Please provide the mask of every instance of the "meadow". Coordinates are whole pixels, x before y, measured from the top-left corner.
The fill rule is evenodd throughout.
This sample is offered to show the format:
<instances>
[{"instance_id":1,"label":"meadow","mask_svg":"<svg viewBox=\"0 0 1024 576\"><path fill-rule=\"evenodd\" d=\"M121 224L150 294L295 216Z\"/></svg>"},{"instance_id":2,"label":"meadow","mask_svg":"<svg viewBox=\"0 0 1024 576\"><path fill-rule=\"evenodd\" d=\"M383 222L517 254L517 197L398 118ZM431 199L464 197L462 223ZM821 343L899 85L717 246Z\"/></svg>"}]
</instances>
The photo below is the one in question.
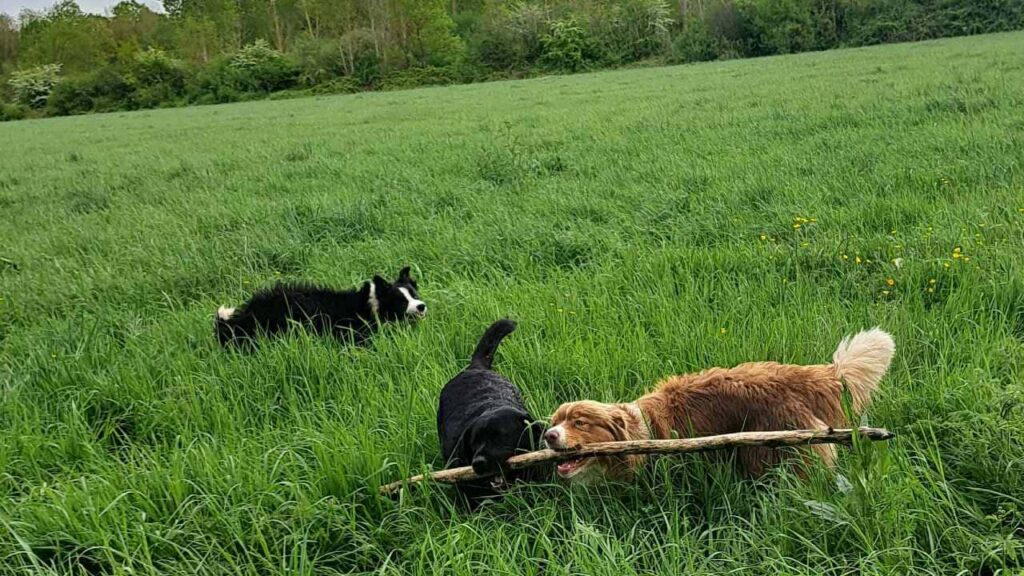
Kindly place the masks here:
<instances>
[{"instance_id":1,"label":"meadow","mask_svg":"<svg viewBox=\"0 0 1024 576\"><path fill-rule=\"evenodd\" d=\"M689 574L1019 574L1024 568L1024 33L1013 33L779 57L440 88L14 122L0 124L0 574ZM496 367L523 389L533 413L548 416L563 400L632 400L664 375L753 360L826 363L842 335L877 324L895 334L897 357L865 421L897 432L895 440L842 451L838 478L820 470L807 483L781 472L755 483L700 457L660 458L636 484L593 487L527 486L472 515L458 509L448 488L429 486L394 501L376 495L378 485L440 464L435 428L436 397L446 381L463 367L484 327L505 315L520 323L499 351ZM245 355L220 351L212 334L212 313L283 277L352 286L378 272L393 276L403 264L412 264L431 315L415 326L389 326L362 349L299 333Z\"/></svg>"}]
</instances>

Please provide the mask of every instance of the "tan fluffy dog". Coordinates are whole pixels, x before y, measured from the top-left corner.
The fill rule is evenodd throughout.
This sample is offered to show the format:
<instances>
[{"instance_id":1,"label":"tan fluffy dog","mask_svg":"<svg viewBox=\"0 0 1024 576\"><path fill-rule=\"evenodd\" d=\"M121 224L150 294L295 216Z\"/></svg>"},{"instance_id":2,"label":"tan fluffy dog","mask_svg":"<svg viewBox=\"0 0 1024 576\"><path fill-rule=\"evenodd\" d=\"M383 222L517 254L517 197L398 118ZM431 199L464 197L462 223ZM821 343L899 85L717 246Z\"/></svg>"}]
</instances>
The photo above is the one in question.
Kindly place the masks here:
<instances>
[{"instance_id":1,"label":"tan fluffy dog","mask_svg":"<svg viewBox=\"0 0 1024 576\"><path fill-rule=\"evenodd\" d=\"M552 426L545 432L545 442L553 449L570 449L592 443L642 439L703 436L745 431L764 431L794 429L820 429L847 425L841 401L844 382L851 395L853 408L858 414L869 405L872 395L889 366L895 349L892 336L877 328L841 340L830 364L803 366L767 362L747 363L729 369L715 368L696 374L670 377L633 404L606 404L590 401L571 402L561 405L552 418ZM576 481L608 478L629 479L644 460L644 455L580 459L558 465L558 476ZM783 457L779 450L762 447L745 447L737 450L737 460L742 472L757 477ZM836 455L833 445L815 445L811 447L827 465L832 465Z\"/></svg>"}]
</instances>

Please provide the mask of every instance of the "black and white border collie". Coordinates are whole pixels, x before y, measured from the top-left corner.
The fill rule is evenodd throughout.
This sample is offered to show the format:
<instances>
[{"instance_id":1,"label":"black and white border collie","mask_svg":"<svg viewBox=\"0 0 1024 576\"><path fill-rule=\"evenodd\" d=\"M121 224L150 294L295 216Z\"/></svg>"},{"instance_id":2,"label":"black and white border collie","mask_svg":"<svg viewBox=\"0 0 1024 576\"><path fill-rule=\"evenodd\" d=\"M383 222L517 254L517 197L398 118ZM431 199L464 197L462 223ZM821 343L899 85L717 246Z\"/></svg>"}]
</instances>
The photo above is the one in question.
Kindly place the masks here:
<instances>
[{"instance_id":1,"label":"black and white border collie","mask_svg":"<svg viewBox=\"0 0 1024 576\"><path fill-rule=\"evenodd\" d=\"M380 322L389 322L407 318L420 318L426 315L426 305L419 297L416 281L410 275L410 267L405 267L400 272L396 281L392 284L377 275L357 289L341 291L305 284L280 284L258 292L239 308L219 307L214 320L216 334L221 345L238 344L251 344L253 338L261 335L272 336L287 330L293 324L304 325L319 334L330 334L338 338L352 337L357 344L364 341Z\"/></svg>"}]
</instances>

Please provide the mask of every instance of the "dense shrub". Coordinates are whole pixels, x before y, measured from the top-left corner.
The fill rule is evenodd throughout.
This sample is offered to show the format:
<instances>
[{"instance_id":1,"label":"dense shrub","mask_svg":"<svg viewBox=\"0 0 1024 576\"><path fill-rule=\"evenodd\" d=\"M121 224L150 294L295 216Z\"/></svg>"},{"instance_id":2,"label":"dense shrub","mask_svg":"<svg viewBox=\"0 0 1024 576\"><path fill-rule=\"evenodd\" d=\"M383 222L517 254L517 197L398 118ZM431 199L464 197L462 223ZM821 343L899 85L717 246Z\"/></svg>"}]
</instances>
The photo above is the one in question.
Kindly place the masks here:
<instances>
[{"instance_id":1,"label":"dense shrub","mask_svg":"<svg viewBox=\"0 0 1024 576\"><path fill-rule=\"evenodd\" d=\"M59 81L61 68L61 64L48 64L28 69L13 72L8 80L15 102L34 108L40 108L45 106L55 84Z\"/></svg>"},{"instance_id":2,"label":"dense shrub","mask_svg":"<svg viewBox=\"0 0 1024 576\"><path fill-rule=\"evenodd\" d=\"M130 73L134 84L134 92L132 99L135 106L141 108L156 107L175 102L184 95L187 73L186 69L183 63L169 56L163 51L156 49L150 49L136 54L130 69Z\"/></svg>"},{"instance_id":3,"label":"dense shrub","mask_svg":"<svg viewBox=\"0 0 1024 576\"><path fill-rule=\"evenodd\" d=\"M692 18L685 23L681 31L673 40L670 55L670 62L697 62L717 59L721 52L720 40L712 34L705 20L698 18Z\"/></svg>"},{"instance_id":4,"label":"dense shrub","mask_svg":"<svg viewBox=\"0 0 1024 576\"><path fill-rule=\"evenodd\" d=\"M47 109L51 114L58 115L78 114L95 111L100 112L136 108L135 93L135 85L131 77L126 75L117 66L106 66L92 73L66 77L56 84L47 102Z\"/></svg>"},{"instance_id":5,"label":"dense shrub","mask_svg":"<svg viewBox=\"0 0 1024 576\"><path fill-rule=\"evenodd\" d=\"M665 53L671 44L670 30L673 25L672 10L666 0L620 0L601 10L595 10L588 27L600 49L600 59L614 64L639 60Z\"/></svg>"},{"instance_id":6,"label":"dense shrub","mask_svg":"<svg viewBox=\"0 0 1024 576\"><path fill-rule=\"evenodd\" d=\"M281 53L270 46L265 40L260 39L236 51L227 62L229 80L237 90L244 92L258 92L263 93L293 87L298 79L298 68Z\"/></svg>"},{"instance_id":7,"label":"dense shrub","mask_svg":"<svg viewBox=\"0 0 1024 576\"><path fill-rule=\"evenodd\" d=\"M462 80L457 71L454 67L429 67L411 68L391 74L381 79L379 88L385 90L405 89L420 86L453 84Z\"/></svg>"},{"instance_id":8,"label":"dense shrub","mask_svg":"<svg viewBox=\"0 0 1024 576\"><path fill-rule=\"evenodd\" d=\"M344 64L347 75L352 76L361 85L367 87L374 86L380 78L381 72L381 60L376 48L374 31L366 29L355 29L341 36L340 41Z\"/></svg>"},{"instance_id":9,"label":"dense shrub","mask_svg":"<svg viewBox=\"0 0 1024 576\"><path fill-rule=\"evenodd\" d=\"M186 97L189 102L200 104L209 104L235 102L243 99L243 93L236 88L235 77L235 71L231 68L227 58L221 58L199 69L187 79L185 90Z\"/></svg>"},{"instance_id":10,"label":"dense shrub","mask_svg":"<svg viewBox=\"0 0 1024 576\"><path fill-rule=\"evenodd\" d=\"M348 73L346 57L341 44L338 39L324 39L305 36L301 38L293 44L290 56L298 66L298 84L306 86L314 86L344 75Z\"/></svg>"},{"instance_id":11,"label":"dense shrub","mask_svg":"<svg viewBox=\"0 0 1024 576\"><path fill-rule=\"evenodd\" d=\"M771 2L752 0L744 0L738 6L742 16L743 34L748 39L749 55L783 54L808 50L813 47L814 29L810 0L775 0Z\"/></svg>"},{"instance_id":12,"label":"dense shrub","mask_svg":"<svg viewBox=\"0 0 1024 576\"><path fill-rule=\"evenodd\" d=\"M519 3L511 6L490 10L484 14L476 31L470 38L470 51L479 62L493 70L508 70L533 66L541 57L543 50L542 38L548 31L549 14L542 6L525 3Z\"/></svg>"},{"instance_id":13,"label":"dense shrub","mask_svg":"<svg viewBox=\"0 0 1024 576\"><path fill-rule=\"evenodd\" d=\"M587 64L584 56L588 49L589 40L585 29L571 16L564 19L552 22L548 33L541 37L542 52L541 61L548 69L574 72L581 69Z\"/></svg>"},{"instance_id":14,"label":"dense shrub","mask_svg":"<svg viewBox=\"0 0 1024 576\"><path fill-rule=\"evenodd\" d=\"M46 107L49 114L58 116L84 113L92 111L95 105L86 82L81 79L71 78L65 78L54 87Z\"/></svg>"},{"instance_id":15,"label":"dense shrub","mask_svg":"<svg viewBox=\"0 0 1024 576\"><path fill-rule=\"evenodd\" d=\"M416 66L444 67L452 64L460 58L464 49L463 40L452 33L455 25L447 11L445 0L414 0L403 5L405 11L404 18L408 31L403 43L408 55L408 61Z\"/></svg>"},{"instance_id":16,"label":"dense shrub","mask_svg":"<svg viewBox=\"0 0 1024 576\"><path fill-rule=\"evenodd\" d=\"M150 48L135 55L131 70L132 74L139 84L149 86L161 84L167 86L176 91L180 91L184 87L185 73L185 68L182 62L171 57L165 52L158 49Z\"/></svg>"},{"instance_id":17,"label":"dense shrub","mask_svg":"<svg viewBox=\"0 0 1024 576\"><path fill-rule=\"evenodd\" d=\"M0 102L0 121L19 120L25 118L27 114L27 107L22 105L13 103L9 104Z\"/></svg>"}]
</instances>

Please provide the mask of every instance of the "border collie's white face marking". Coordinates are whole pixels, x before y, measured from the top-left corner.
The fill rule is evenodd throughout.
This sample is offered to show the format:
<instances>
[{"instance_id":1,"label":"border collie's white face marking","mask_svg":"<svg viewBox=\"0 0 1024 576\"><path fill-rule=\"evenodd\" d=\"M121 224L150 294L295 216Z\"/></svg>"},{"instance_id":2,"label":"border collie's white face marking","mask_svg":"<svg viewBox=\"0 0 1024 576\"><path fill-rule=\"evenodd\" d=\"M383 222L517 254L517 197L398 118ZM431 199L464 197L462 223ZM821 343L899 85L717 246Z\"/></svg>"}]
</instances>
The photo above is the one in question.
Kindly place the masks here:
<instances>
[{"instance_id":1,"label":"border collie's white face marking","mask_svg":"<svg viewBox=\"0 0 1024 576\"><path fill-rule=\"evenodd\" d=\"M218 318L222 320L229 320L233 316L235 312L235 308L225 307L227 306L222 306L218 308L217 313Z\"/></svg>"},{"instance_id":2,"label":"border collie's white face marking","mask_svg":"<svg viewBox=\"0 0 1024 576\"><path fill-rule=\"evenodd\" d=\"M423 301L413 298L407 288L399 287L398 289L406 299L407 303L406 312L407 314L421 317L426 315L426 305Z\"/></svg>"}]
</instances>

